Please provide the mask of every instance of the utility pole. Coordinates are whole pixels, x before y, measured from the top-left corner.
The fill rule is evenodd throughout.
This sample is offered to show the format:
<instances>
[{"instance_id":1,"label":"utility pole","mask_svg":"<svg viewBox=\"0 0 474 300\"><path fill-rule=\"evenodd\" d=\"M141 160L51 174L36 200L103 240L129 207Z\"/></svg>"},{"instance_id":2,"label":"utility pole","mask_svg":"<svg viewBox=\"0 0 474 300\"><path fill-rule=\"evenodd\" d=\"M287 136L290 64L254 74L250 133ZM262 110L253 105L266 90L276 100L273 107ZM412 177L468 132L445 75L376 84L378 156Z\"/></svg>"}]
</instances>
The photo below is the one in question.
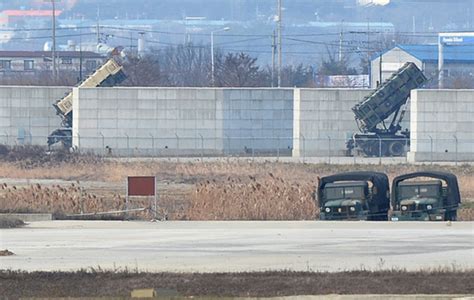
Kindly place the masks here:
<instances>
[{"instance_id":1,"label":"utility pole","mask_svg":"<svg viewBox=\"0 0 474 300\"><path fill-rule=\"evenodd\" d=\"M100 8L101 7L97 6L97 23L96 23L97 45L99 45L101 41L100 36Z\"/></svg>"},{"instance_id":2,"label":"utility pole","mask_svg":"<svg viewBox=\"0 0 474 300\"><path fill-rule=\"evenodd\" d=\"M438 40L438 88L443 90L445 81L444 66L444 44L443 37L439 35Z\"/></svg>"},{"instance_id":3,"label":"utility pole","mask_svg":"<svg viewBox=\"0 0 474 300\"><path fill-rule=\"evenodd\" d=\"M82 82L83 78L83 60L82 43L82 23L84 22L81 22L80 25L80 31L79 40L80 38L79 45L80 62L79 71L79 82Z\"/></svg>"},{"instance_id":4,"label":"utility pole","mask_svg":"<svg viewBox=\"0 0 474 300\"><path fill-rule=\"evenodd\" d=\"M282 87L281 86L282 77L281 79L282 68L282 0L278 0L278 87Z\"/></svg>"},{"instance_id":5,"label":"utility pole","mask_svg":"<svg viewBox=\"0 0 474 300\"><path fill-rule=\"evenodd\" d=\"M343 38L343 22L344 22L342 19L341 24L341 29L339 39L339 62L343 61L342 60L342 54Z\"/></svg>"},{"instance_id":6,"label":"utility pole","mask_svg":"<svg viewBox=\"0 0 474 300\"><path fill-rule=\"evenodd\" d=\"M367 21L367 64L369 79L369 83L371 80L371 69L370 52L370 22L368 18Z\"/></svg>"},{"instance_id":7,"label":"utility pole","mask_svg":"<svg viewBox=\"0 0 474 300\"><path fill-rule=\"evenodd\" d=\"M275 64L276 52L276 33L274 29L272 36L272 58L271 77L271 87L274 87L275 79L275 68L276 62Z\"/></svg>"},{"instance_id":8,"label":"utility pole","mask_svg":"<svg viewBox=\"0 0 474 300\"><path fill-rule=\"evenodd\" d=\"M53 80L57 81L58 76L57 72L58 73L56 57L56 5L56 1L61 1L59 0L44 0L44 2L50 2L52 5L52 40L53 38L52 45L51 53L52 55L52 66Z\"/></svg>"},{"instance_id":9,"label":"utility pole","mask_svg":"<svg viewBox=\"0 0 474 300\"><path fill-rule=\"evenodd\" d=\"M52 19L53 41L52 53L53 67L53 77L55 81L56 81L58 77L58 73L56 57L56 17L55 0L51 0L52 6L52 15L53 15Z\"/></svg>"},{"instance_id":10,"label":"utility pole","mask_svg":"<svg viewBox=\"0 0 474 300\"><path fill-rule=\"evenodd\" d=\"M382 61L383 55L382 51L381 50L379 57L379 83L377 87L380 86L383 82L383 69L382 71L383 65Z\"/></svg>"}]
</instances>

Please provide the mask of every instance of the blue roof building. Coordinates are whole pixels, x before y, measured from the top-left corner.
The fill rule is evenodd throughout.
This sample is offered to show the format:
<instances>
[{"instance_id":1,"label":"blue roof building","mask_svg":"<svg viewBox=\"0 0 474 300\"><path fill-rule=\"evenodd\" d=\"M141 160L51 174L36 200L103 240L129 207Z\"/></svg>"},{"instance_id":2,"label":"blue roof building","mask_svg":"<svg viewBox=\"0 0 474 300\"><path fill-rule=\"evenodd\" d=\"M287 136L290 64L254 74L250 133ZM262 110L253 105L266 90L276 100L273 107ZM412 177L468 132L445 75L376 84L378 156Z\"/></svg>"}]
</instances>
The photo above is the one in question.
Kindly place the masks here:
<instances>
[{"instance_id":1,"label":"blue roof building","mask_svg":"<svg viewBox=\"0 0 474 300\"><path fill-rule=\"evenodd\" d=\"M407 62L414 62L425 74L429 79L433 78L430 85L437 86L438 62L438 44L425 44L423 45L398 45L391 49L381 54L373 57L371 63L371 86L375 87L380 80L380 76L382 73L382 81L386 80L397 70ZM474 79L474 45L465 45L461 46L444 46L444 65L445 75L448 80L461 77ZM380 56L381 58L382 71L380 74Z\"/></svg>"}]
</instances>

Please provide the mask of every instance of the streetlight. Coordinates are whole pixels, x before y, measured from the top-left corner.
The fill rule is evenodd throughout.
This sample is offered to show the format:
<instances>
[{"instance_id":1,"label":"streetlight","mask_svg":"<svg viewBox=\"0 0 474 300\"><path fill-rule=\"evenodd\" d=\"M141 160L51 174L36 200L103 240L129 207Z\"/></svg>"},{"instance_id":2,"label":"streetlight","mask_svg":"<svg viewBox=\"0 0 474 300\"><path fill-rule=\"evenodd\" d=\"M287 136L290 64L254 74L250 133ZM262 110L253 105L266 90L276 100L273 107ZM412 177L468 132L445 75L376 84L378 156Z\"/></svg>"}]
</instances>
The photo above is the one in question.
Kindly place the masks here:
<instances>
[{"instance_id":1,"label":"streetlight","mask_svg":"<svg viewBox=\"0 0 474 300\"><path fill-rule=\"evenodd\" d=\"M215 84L215 72L214 53L214 33L222 32L224 31L228 31L232 28L228 27L225 27L219 30L211 31L211 79L213 87Z\"/></svg>"}]
</instances>

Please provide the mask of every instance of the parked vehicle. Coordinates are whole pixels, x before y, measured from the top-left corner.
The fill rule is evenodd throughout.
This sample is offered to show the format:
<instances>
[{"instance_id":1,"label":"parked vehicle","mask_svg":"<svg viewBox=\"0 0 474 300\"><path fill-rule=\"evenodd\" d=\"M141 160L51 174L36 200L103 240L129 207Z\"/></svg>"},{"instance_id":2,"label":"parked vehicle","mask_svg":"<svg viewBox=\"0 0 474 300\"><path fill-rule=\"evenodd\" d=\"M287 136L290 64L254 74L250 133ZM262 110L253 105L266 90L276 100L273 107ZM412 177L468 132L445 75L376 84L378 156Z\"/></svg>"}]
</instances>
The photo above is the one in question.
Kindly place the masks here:
<instances>
[{"instance_id":1,"label":"parked vehicle","mask_svg":"<svg viewBox=\"0 0 474 300\"><path fill-rule=\"evenodd\" d=\"M431 221L456 220L457 216L457 210L461 201L457 179L455 175L451 173L441 172L417 172L399 176L393 179L392 188L391 201L393 212L391 219L394 221L406 221L410 220L417 221ZM428 180L422 178L429 178Z\"/></svg>"},{"instance_id":2,"label":"parked vehicle","mask_svg":"<svg viewBox=\"0 0 474 300\"><path fill-rule=\"evenodd\" d=\"M320 178L317 191L317 198L320 208L320 220L387 220L387 216L390 205L389 180L386 174L377 172L348 172Z\"/></svg>"}]
</instances>

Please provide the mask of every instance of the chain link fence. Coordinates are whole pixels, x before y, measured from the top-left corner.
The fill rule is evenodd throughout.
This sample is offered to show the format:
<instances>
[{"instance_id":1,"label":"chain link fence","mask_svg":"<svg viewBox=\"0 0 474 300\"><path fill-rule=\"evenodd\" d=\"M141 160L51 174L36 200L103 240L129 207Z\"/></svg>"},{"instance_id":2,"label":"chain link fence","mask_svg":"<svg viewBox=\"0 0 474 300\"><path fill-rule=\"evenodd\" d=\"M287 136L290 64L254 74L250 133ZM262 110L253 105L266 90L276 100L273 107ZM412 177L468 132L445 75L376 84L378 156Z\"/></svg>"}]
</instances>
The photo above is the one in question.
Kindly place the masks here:
<instances>
[{"instance_id":1,"label":"chain link fence","mask_svg":"<svg viewBox=\"0 0 474 300\"><path fill-rule=\"evenodd\" d=\"M461 139L455 135L445 138L436 138L431 136L417 139L375 137L368 139L358 139L352 138L342 139L329 136L317 138L311 138L301 135L297 138L291 137L277 137L249 136L233 137L226 135L222 137L208 137L201 133L194 137L177 135L165 137L160 137L150 134L143 136L133 136L126 133L115 136L108 136L100 133L96 136L88 137L77 135L73 137L73 148L70 150L82 153L91 153L106 157L152 157L173 159L186 158L225 158L240 157L253 159L258 158L273 158L277 160L281 159L296 158L300 161L305 162L313 161L332 164L337 163L355 164L370 161L375 163L390 160L398 162L407 162L411 158L415 161L419 161L433 163L438 161L460 163L474 161L474 139ZM33 136L26 134L20 137L5 134L0 134L0 145L38 145L48 149L47 142L48 136ZM52 150L63 147L60 143L53 146Z\"/></svg>"}]
</instances>

